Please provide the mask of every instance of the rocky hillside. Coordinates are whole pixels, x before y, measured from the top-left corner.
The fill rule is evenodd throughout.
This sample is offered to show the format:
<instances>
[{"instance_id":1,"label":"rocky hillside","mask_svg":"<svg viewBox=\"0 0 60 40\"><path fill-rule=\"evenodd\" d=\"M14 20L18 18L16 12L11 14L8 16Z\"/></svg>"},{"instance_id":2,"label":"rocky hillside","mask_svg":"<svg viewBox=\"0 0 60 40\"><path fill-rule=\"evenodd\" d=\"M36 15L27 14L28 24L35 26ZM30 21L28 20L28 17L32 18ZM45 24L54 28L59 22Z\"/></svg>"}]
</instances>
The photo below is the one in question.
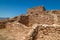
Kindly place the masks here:
<instances>
[{"instance_id":1,"label":"rocky hillside","mask_svg":"<svg viewBox=\"0 0 60 40\"><path fill-rule=\"evenodd\" d=\"M3 19L5 20L0 20L0 40L60 40L60 10L49 10L51 11L46 10L43 6L38 6L40 7L36 7L28 9L27 13L25 14L27 15L21 15L11 18Z\"/></svg>"}]
</instances>

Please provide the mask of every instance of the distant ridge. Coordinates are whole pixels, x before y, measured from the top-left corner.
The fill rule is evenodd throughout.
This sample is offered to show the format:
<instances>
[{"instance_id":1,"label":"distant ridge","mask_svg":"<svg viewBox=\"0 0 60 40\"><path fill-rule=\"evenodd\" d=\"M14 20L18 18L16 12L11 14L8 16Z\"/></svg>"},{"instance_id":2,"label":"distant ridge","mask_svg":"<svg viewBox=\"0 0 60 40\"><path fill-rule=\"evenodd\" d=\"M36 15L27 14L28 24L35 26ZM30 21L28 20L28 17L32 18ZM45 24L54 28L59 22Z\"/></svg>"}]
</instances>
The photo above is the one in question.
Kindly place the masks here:
<instances>
[{"instance_id":1,"label":"distant ridge","mask_svg":"<svg viewBox=\"0 0 60 40\"><path fill-rule=\"evenodd\" d=\"M0 21L1 20L7 19L8 18L0 17Z\"/></svg>"}]
</instances>

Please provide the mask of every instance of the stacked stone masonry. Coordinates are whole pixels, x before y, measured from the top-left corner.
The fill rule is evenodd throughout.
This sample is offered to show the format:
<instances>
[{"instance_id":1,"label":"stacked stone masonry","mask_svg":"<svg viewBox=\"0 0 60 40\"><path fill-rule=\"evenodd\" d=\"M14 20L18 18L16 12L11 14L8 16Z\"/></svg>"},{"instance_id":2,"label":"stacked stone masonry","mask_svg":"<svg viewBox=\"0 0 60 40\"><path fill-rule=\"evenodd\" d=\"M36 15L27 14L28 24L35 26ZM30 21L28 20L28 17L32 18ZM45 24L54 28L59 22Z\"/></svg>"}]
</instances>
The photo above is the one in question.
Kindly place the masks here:
<instances>
[{"instance_id":1,"label":"stacked stone masonry","mask_svg":"<svg viewBox=\"0 0 60 40\"><path fill-rule=\"evenodd\" d=\"M27 15L22 15L11 18L6 19L4 20L0 20L0 40L60 40L60 11L58 10L52 10L48 11L42 6L38 6L40 7L37 7L29 9L28 10L26 14Z\"/></svg>"}]
</instances>

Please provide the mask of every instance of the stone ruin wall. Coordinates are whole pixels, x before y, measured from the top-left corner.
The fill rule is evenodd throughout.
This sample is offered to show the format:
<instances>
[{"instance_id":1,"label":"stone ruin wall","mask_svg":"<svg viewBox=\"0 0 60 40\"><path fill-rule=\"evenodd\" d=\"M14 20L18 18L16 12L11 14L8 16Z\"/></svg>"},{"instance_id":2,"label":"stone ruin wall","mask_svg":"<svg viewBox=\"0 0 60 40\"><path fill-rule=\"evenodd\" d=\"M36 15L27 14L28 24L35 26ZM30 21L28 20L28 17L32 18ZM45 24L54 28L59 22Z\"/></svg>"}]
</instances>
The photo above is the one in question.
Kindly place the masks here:
<instances>
[{"instance_id":1,"label":"stone ruin wall","mask_svg":"<svg viewBox=\"0 0 60 40\"><path fill-rule=\"evenodd\" d=\"M13 40L13 38L15 38L15 40L60 40L60 11L57 10L57 11L55 10L55 11L46 11L46 10L41 10L41 9L43 9L43 7L41 7L41 9L39 9L40 7L38 7L38 9L36 8L35 9L31 9L31 10L29 9L26 15L21 15L21 16L18 16L13 18L6 19L5 21L0 21L0 25L2 24L3 25L3 24L6 24L7 22L12 22L10 23L11 25L8 24L6 25L7 26L7 29L9 28L10 29L10 34L8 30L6 30L6 33L4 29L3 32L0 33L1 35L7 34L4 36L9 35L7 40L9 40L9 38L11 38ZM13 37L13 38L10 37ZM37 23L35 24L35 23ZM11 31L13 31L11 32ZM22 36L22 35L24 35ZM32 11L33 10L33 11ZM41 11L40 10L41 10ZM2 27L2 26L1 27ZM29 27L28 26L29 26ZM10 27L10 28L9 27ZM22 32L23 31L23 32ZM1 38L0 39L1 39Z\"/></svg>"},{"instance_id":2,"label":"stone ruin wall","mask_svg":"<svg viewBox=\"0 0 60 40\"><path fill-rule=\"evenodd\" d=\"M38 24L48 24L49 25L57 24L60 25L60 11L59 10L53 10L53 11L46 11L46 9L43 6L40 6L40 7L35 7L35 8L32 8L28 10L26 15L20 15L20 16L16 16L16 17L10 18L5 20L5 23L7 23L7 22L13 22L16 21L21 23L27 26L32 26L34 23L38 23ZM3 24L4 22L2 22ZM2 24L2 25L4 25Z\"/></svg>"},{"instance_id":3,"label":"stone ruin wall","mask_svg":"<svg viewBox=\"0 0 60 40\"><path fill-rule=\"evenodd\" d=\"M44 7L38 7L38 8L37 10L37 6L34 10L33 8L28 10L27 14L29 17L29 25L31 25L35 23L42 24L46 24L51 25L56 24L60 25L60 11L58 10L56 10L46 11Z\"/></svg>"}]
</instances>

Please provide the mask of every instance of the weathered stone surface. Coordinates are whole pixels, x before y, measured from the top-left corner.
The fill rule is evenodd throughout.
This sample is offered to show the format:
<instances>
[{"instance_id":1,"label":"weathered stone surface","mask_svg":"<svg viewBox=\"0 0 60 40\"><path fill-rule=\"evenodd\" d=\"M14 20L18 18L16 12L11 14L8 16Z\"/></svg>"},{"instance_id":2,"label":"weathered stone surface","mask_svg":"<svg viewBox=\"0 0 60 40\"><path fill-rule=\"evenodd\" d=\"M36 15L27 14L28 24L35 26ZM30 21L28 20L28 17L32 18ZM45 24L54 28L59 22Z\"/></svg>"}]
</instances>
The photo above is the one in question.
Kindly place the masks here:
<instances>
[{"instance_id":1,"label":"weathered stone surface","mask_svg":"<svg viewBox=\"0 0 60 40\"><path fill-rule=\"evenodd\" d=\"M58 10L46 11L46 9L42 6L38 7L37 7L29 9L26 15L22 15L11 18L6 19L4 20L0 20L0 40L60 40L60 11Z\"/></svg>"},{"instance_id":2,"label":"weathered stone surface","mask_svg":"<svg viewBox=\"0 0 60 40\"><path fill-rule=\"evenodd\" d=\"M35 40L60 40L60 34L58 30L60 29L60 28L58 29L52 26L53 27L44 27L40 26L40 28L39 28L37 36Z\"/></svg>"}]
</instances>

